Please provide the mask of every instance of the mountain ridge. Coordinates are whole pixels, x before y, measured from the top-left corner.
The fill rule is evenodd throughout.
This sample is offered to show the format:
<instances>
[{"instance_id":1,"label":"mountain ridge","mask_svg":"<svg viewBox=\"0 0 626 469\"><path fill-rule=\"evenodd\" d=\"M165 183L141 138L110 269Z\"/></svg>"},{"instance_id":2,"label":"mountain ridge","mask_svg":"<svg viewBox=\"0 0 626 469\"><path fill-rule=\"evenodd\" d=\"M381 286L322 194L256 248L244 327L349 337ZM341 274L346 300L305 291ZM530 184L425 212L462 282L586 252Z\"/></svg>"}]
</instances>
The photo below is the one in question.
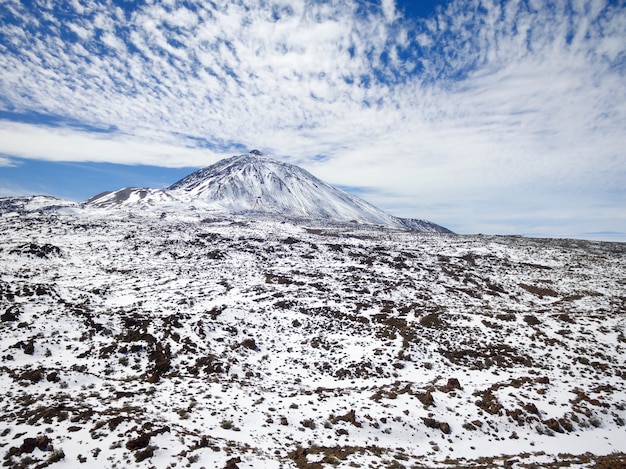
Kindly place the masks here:
<instances>
[{"instance_id":1,"label":"mountain ridge","mask_svg":"<svg viewBox=\"0 0 626 469\"><path fill-rule=\"evenodd\" d=\"M96 195L85 202L87 206L104 208L125 207L183 208L187 207L220 213L241 214L261 214L300 219L325 220L335 222L353 222L386 226L391 228L425 232L452 233L449 229L426 220L396 217L353 195L339 189L319 179L301 167L273 159L256 150L224 159L190 174L164 189L142 188L129 187Z\"/></svg>"}]
</instances>

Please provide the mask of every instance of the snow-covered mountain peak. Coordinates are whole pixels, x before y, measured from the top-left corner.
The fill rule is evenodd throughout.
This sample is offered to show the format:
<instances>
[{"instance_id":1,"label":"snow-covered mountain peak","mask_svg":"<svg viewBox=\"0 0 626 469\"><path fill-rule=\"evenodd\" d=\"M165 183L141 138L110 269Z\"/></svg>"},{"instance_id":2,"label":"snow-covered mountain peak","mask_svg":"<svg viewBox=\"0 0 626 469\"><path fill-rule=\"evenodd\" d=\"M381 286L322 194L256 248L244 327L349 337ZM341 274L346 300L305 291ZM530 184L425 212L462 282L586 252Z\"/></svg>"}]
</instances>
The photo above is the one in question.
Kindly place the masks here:
<instances>
[{"instance_id":1,"label":"snow-covered mountain peak","mask_svg":"<svg viewBox=\"0 0 626 469\"><path fill-rule=\"evenodd\" d=\"M273 159L255 149L248 153L224 159L189 175L163 190L126 188L118 191L97 196L87 201L87 205L106 207L138 205L144 207L149 206L161 208L174 205L178 208L185 207L222 213L238 214L242 213L268 215L298 219L321 220L343 223L349 222L378 225L415 231L450 232L445 228L426 221L401 219L388 214L361 199L338 189L320 180L307 171L295 165Z\"/></svg>"},{"instance_id":2,"label":"snow-covered mountain peak","mask_svg":"<svg viewBox=\"0 0 626 469\"><path fill-rule=\"evenodd\" d=\"M199 170L189 175L170 186L168 190L181 190L194 193L201 193L216 183L220 185L228 184L238 181L246 183L252 186L259 184L271 183L272 180L276 182L276 178L285 177L299 168L273 159L253 149L250 153L231 157Z\"/></svg>"}]
</instances>

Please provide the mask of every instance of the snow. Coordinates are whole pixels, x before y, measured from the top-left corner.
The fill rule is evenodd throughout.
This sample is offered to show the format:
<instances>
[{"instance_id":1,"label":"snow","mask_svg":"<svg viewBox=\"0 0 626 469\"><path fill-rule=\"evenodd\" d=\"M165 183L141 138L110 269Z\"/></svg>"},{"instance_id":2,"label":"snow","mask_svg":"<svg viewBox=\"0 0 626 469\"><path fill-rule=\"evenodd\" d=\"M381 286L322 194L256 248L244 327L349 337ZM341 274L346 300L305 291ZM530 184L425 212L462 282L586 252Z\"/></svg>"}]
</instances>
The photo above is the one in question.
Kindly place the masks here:
<instances>
[{"instance_id":1,"label":"snow","mask_svg":"<svg viewBox=\"0 0 626 469\"><path fill-rule=\"evenodd\" d=\"M277 161L263 155L252 152L222 160L209 167L196 171L164 190L127 188L93 197L86 204L102 208L121 207L137 207L152 208L159 207L165 210L187 210L191 207L215 215L250 213L272 215L280 219L312 219L346 223L361 223L428 232L448 232L445 228L424 220L402 219L387 214L363 200L329 185L297 166Z\"/></svg>"},{"instance_id":2,"label":"snow","mask_svg":"<svg viewBox=\"0 0 626 469\"><path fill-rule=\"evenodd\" d=\"M6 461L32 468L62 449L64 457L50 467L77 467L83 459L88 467L225 467L229 460L239 457L238 467L303 467L302 457L323 467L358 465L365 467L455 467L554 465L555 461L575 467L592 467L599 456L610 455L618 466L626 449L623 436L626 417L626 320L624 315L626 244L420 233L347 223L300 222L248 215L210 216L204 211L148 209L47 208L46 204L14 199L0 213L0 359L0 444ZM45 451L17 454L25 439L43 435L51 439ZM146 447L133 448L132 441L146 436ZM449 385L451 377L458 379L461 389Z\"/></svg>"}]
</instances>

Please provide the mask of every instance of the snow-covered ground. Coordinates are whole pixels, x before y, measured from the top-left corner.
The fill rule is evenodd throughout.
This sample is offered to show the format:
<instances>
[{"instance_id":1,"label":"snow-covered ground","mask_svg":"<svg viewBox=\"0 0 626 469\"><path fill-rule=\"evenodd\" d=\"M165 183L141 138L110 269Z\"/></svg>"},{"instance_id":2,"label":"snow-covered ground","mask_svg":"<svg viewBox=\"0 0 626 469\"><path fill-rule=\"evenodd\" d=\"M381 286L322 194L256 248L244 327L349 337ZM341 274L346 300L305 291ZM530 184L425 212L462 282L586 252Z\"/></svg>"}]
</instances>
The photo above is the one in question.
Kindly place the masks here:
<instances>
[{"instance_id":1,"label":"snow-covered ground","mask_svg":"<svg viewBox=\"0 0 626 469\"><path fill-rule=\"evenodd\" d=\"M66 207L40 211L45 204L5 205L0 216L0 446L5 467L143 467L270 468L551 467L559 463L577 468L626 464L626 244L502 237L422 234L355 224L337 225L211 216L198 211L170 213Z\"/></svg>"}]
</instances>

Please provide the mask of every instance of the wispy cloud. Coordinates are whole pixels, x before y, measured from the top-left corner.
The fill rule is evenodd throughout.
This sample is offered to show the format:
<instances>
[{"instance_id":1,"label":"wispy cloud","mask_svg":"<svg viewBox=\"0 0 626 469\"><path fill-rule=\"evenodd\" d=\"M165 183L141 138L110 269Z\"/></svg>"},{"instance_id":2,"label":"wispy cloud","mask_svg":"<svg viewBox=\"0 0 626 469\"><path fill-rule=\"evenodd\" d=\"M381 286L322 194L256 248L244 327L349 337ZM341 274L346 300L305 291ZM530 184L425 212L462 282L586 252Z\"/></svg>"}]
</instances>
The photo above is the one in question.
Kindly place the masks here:
<instances>
[{"instance_id":1,"label":"wispy cloud","mask_svg":"<svg viewBox=\"0 0 626 469\"><path fill-rule=\"evenodd\" d=\"M0 156L0 167L12 167L16 165L15 161L10 158L8 158Z\"/></svg>"},{"instance_id":2,"label":"wispy cloud","mask_svg":"<svg viewBox=\"0 0 626 469\"><path fill-rule=\"evenodd\" d=\"M216 152L206 148L198 148L194 140L188 140L186 144L184 139L177 136L143 129L131 135L117 131L107 132L89 132L66 127L40 126L35 124L0 121L0 139L3 152L21 158L74 162L107 162L131 165L135 164L174 167L187 167L194 166L201 162L207 164L231 155L231 152ZM5 158L9 164L10 159Z\"/></svg>"},{"instance_id":3,"label":"wispy cloud","mask_svg":"<svg viewBox=\"0 0 626 469\"><path fill-rule=\"evenodd\" d=\"M111 1L34 2L29 8L16 0L3 0L0 16L0 109L16 114L33 112L66 118L112 132L91 133L78 129L0 121L0 153L21 157L153 164L167 166L206 165L240 147L256 148L303 165L334 184L371 187L371 201L385 205L393 198L395 207L418 207L406 215L431 216L423 208L471 203L476 217L488 210L501 217L524 203L531 207L550 201L567 212L570 203L589 213L596 202L611 199L624 202L626 106L626 7L620 2L593 0L539 2L534 0L452 0L430 18L406 18L402 1L361 2L331 1L252 2L241 0L217 4L197 1L148 2L125 10Z\"/></svg>"}]
</instances>

